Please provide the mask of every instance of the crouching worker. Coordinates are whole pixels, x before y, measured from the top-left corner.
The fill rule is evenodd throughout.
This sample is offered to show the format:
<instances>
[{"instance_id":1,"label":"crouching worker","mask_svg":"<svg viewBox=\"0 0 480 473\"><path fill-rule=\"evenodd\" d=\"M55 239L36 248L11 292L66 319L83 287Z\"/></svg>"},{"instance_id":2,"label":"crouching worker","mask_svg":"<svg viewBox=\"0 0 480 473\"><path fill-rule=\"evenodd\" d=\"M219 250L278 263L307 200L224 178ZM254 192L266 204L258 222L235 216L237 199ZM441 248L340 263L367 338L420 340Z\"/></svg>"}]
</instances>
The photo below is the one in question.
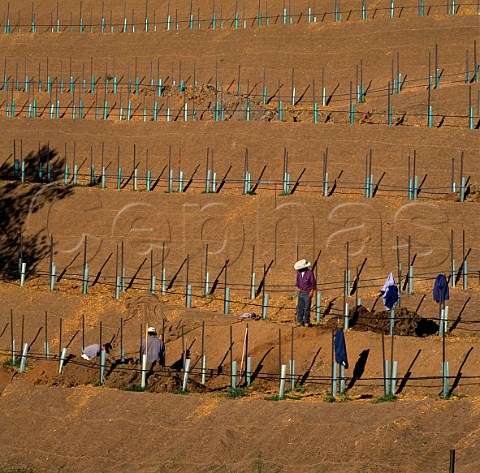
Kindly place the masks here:
<instances>
[{"instance_id":1,"label":"crouching worker","mask_svg":"<svg viewBox=\"0 0 480 473\"><path fill-rule=\"evenodd\" d=\"M146 345L148 345L147 354L147 361L152 363L157 361L161 366L165 366L165 347L164 342L157 337L156 329L153 327L149 327L147 331L148 336L146 341L144 338L142 341L140 353L140 363L145 353Z\"/></svg>"},{"instance_id":2,"label":"crouching worker","mask_svg":"<svg viewBox=\"0 0 480 473\"><path fill-rule=\"evenodd\" d=\"M112 348L112 346L110 343L106 343L101 347L100 344L93 344L83 348L82 353L82 357L86 360L90 360L93 358L100 356L101 352L101 348L107 352L107 356L109 354ZM110 359L107 361L111 361Z\"/></svg>"}]
</instances>

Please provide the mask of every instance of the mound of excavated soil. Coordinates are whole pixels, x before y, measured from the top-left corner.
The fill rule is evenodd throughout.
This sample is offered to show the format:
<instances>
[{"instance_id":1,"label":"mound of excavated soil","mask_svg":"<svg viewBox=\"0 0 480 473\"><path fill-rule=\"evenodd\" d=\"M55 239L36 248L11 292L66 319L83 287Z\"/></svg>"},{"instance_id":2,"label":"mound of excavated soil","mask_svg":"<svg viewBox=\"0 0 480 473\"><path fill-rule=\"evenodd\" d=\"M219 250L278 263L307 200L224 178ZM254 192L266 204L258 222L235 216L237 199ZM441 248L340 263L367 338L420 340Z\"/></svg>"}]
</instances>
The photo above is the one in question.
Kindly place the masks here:
<instances>
[{"instance_id":1,"label":"mound of excavated soil","mask_svg":"<svg viewBox=\"0 0 480 473\"><path fill-rule=\"evenodd\" d=\"M71 360L64 367L62 373L58 373L58 363L53 361L42 361L27 372L24 377L32 381L36 385L58 386L71 387L83 385L98 385L100 378L100 366L96 363ZM105 370L104 387L128 390L137 390L141 384L141 372L138 365L133 362L121 365L117 363L108 363ZM173 369L157 366L149 367L146 378L147 390L153 392L167 392L171 393L180 391L182 387L182 374ZM3 369L0 373L0 387L4 377L5 385L11 380L14 372ZM189 390L203 391L206 387L189 378Z\"/></svg>"},{"instance_id":2,"label":"mound of excavated soil","mask_svg":"<svg viewBox=\"0 0 480 473\"><path fill-rule=\"evenodd\" d=\"M432 320L420 317L418 313L407 308L395 309L394 334L404 336L417 336L421 337L438 333L438 324ZM388 334L390 329L390 312L385 310L380 312L370 311L364 306L350 309L349 316L350 328L359 331L371 331L377 333L383 332Z\"/></svg>"}]
</instances>

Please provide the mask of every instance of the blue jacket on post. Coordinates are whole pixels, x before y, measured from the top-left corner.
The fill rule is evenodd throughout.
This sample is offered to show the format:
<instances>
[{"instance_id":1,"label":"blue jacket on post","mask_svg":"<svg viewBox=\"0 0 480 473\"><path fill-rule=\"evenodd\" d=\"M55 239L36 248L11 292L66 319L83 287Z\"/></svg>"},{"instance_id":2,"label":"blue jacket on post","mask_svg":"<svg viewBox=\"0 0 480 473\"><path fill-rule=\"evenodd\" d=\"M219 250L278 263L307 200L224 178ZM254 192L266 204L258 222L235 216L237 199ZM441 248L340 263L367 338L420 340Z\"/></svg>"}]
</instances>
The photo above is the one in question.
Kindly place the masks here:
<instances>
[{"instance_id":1,"label":"blue jacket on post","mask_svg":"<svg viewBox=\"0 0 480 473\"><path fill-rule=\"evenodd\" d=\"M435 280L433 291L433 299L438 303L443 303L447 300L449 300L449 287L446 278L444 274L438 274Z\"/></svg>"},{"instance_id":2,"label":"blue jacket on post","mask_svg":"<svg viewBox=\"0 0 480 473\"><path fill-rule=\"evenodd\" d=\"M348 361L345 341L343 329L339 328L335 333L334 338L334 345L336 362L341 365L348 369Z\"/></svg>"}]
</instances>

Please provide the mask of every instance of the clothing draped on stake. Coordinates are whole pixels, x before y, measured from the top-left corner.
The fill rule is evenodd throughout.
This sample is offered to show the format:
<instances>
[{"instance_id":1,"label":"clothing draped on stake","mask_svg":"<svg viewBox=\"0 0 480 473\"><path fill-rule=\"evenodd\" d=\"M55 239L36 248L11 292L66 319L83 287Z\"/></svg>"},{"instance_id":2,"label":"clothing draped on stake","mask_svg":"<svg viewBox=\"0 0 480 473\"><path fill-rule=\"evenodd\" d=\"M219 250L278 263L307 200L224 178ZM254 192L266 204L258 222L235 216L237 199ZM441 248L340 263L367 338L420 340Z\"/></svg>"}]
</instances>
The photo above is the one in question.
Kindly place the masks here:
<instances>
[{"instance_id":1,"label":"clothing draped on stake","mask_svg":"<svg viewBox=\"0 0 480 473\"><path fill-rule=\"evenodd\" d=\"M334 339L335 359L338 364L348 369L348 360L344 332L342 328L340 328L335 332Z\"/></svg>"},{"instance_id":2,"label":"clothing draped on stake","mask_svg":"<svg viewBox=\"0 0 480 473\"><path fill-rule=\"evenodd\" d=\"M388 277L380 292L383 294L383 302L386 309L390 310L398 305L399 297L398 287L394 276L392 272L391 272Z\"/></svg>"},{"instance_id":3,"label":"clothing draped on stake","mask_svg":"<svg viewBox=\"0 0 480 473\"><path fill-rule=\"evenodd\" d=\"M449 300L449 288L447 280L444 274L440 274L436 277L433 289L433 299L438 303L443 304Z\"/></svg>"}]
</instances>

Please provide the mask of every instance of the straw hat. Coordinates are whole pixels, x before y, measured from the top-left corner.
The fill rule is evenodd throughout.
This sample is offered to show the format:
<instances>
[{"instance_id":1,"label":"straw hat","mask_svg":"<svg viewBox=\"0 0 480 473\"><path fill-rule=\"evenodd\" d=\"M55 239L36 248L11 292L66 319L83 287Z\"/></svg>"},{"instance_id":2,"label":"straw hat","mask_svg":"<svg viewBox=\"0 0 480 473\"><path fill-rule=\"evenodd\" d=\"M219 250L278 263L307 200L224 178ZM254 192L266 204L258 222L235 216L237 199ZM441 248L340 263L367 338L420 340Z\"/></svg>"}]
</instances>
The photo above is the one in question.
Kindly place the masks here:
<instances>
[{"instance_id":1,"label":"straw hat","mask_svg":"<svg viewBox=\"0 0 480 473\"><path fill-rule=\"evenodd\" d=\"M156 334L156 328L154 327L150 327L147 329L147 333Z\"/></svg>"},{"instance_id":2,"label":"straw hat","mask_svg":"<svg viewBox=\"0 0 480 473\"><path fill-rule=\"evenodd\" d=\"M298 271L304 269L305 269L311 266L311 263L309 262L305 259L301 259L294 264L294 269Z\"/></svg>"}]
</instances>

